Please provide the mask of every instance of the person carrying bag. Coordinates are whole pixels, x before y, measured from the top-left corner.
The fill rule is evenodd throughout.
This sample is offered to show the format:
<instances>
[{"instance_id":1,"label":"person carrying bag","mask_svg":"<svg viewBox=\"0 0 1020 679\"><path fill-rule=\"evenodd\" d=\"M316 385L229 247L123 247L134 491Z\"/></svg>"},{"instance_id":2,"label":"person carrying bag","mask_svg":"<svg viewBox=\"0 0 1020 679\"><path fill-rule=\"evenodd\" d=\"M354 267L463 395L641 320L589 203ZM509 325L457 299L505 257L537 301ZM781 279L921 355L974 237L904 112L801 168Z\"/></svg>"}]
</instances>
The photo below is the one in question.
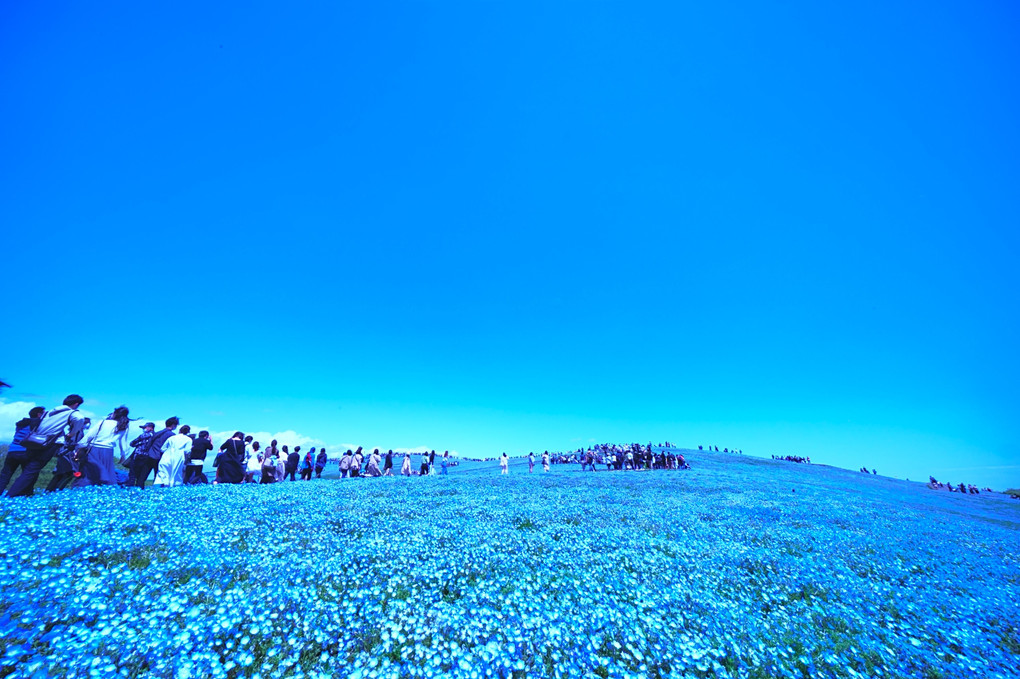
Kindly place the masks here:
<instances>
[{"instance_id":1,"label":"person carrying bag","mask_svg":"<svg viewBox=\"0 0 1020 679\"><path fill-rule=\"evenodd\" d=\"M14 482L8 494L9 497L30 496L34 493L35 484L41 471L50 461L61 447L60 439L62 435L65 441L75 441L83 427L85 418L77 409L83 402L83 398L75 393L65 398L62 406L44 414L37 427L26 435L21 444L26 450L26 460L22 473Z\"/></svg>"}]
</instances>

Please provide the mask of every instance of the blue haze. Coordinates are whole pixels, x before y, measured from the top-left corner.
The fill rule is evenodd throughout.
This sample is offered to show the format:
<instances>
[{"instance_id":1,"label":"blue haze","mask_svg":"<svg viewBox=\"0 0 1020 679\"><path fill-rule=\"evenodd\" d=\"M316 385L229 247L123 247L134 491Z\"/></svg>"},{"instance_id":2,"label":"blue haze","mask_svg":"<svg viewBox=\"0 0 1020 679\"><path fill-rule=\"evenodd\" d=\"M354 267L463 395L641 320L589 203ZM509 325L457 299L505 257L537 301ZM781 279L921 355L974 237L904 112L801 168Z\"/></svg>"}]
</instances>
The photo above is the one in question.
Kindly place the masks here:
<instances>
[{"instance_id":1,"label":"blue haze","mask_svg":"<svg viewBox=\"0 0 1020 679\"><path fill-rule=\"evenodd\" d=\"M997 487L1020 486L1017 446L1020 181L1017 10L1011 3L865 3L836 9L801 3L704 8L673 3L307 3L286 9L270 2L173 5L43 3L7 5L0 26L0 220L7 324L0 343L0 376L14 385L5 401L51 403L79 391L98 414L123 401L148 420L170 416L217 430L293 431L328 443L447 448L475 456L575 447L593 441L666 440L741 448L750 455L806 454L816 461L922 480L927 474ZM30 309L53 329L35 333L16 323Z\"/></svg>"}]
</instances>

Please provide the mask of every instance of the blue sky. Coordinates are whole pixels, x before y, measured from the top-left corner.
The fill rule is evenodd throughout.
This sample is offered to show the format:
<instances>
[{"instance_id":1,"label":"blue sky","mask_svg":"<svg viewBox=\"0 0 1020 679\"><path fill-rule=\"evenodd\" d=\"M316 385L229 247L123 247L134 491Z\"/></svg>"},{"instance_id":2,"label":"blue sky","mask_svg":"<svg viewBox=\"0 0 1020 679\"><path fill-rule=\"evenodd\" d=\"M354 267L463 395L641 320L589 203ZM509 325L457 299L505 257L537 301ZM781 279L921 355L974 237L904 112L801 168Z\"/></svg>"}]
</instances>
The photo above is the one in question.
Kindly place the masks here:
<instances>
[{"instance_id":1,"label":"blue sky","mask_svg":"<svg viewBox=\"0 0 1020 679\"><path fill-rule=\"evenodd\" d=\"M1000 487L1020 485L1017 230L1020 219L1020 56L1012 4L867 3L835 9L800 3L700 7L678 3L335 3L142 6L43 2L7 6L0 28L0 200L8 330L0 340L6 403L54 403L73 390L89 398L96 413L125 402L139 416L159 421L171 415L217 431L293 432L326 443L448 448L470 455L566 448L596 441L662 440L743 448L748 454L808 454L816 461L922 480L928 474ZM49 321L52 332L28 333L13 324L27 310Z\"/></svg>"}]
</instances>

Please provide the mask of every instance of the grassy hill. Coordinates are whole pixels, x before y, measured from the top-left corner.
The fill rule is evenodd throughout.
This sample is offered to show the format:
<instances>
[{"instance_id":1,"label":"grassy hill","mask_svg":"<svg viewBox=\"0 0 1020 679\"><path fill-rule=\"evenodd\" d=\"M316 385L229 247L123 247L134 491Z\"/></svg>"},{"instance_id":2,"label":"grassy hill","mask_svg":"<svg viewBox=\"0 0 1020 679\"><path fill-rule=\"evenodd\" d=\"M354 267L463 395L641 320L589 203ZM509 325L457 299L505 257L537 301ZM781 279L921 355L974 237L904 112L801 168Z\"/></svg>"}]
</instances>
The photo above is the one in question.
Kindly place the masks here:
<instances>
[{"instance_id":1,"label":"grassy hill","mask_svg":"<svg viewBox=\"0 0 1020 679\"><path fill-rule=\"evenodd\" d=\"M528 475L524 460L513 460L510 476L499 476L497 463L462 463L446 477L327 480L266 486L198 487L137 491L86 489L0 503L0 675L224 676L705 677L1014 677L1020 636L1020 503L1000 494L963 495L845 470L689 450L690 471L583 473L574 464Z\"/></svg>"}]
</instances>

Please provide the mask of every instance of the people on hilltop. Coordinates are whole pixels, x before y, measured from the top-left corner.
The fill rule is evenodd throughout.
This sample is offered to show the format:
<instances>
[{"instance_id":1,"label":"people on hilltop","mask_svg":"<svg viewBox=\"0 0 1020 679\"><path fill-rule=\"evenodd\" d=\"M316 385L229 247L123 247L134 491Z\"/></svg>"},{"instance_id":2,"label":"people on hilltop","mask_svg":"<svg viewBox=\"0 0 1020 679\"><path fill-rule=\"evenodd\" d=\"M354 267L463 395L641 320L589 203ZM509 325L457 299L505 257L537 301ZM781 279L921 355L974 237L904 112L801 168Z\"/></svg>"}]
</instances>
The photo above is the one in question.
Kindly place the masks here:
<instances>
[{"instance_id":1,"label":"people on hilltop","mask_svg":"<svg viewBox=\"0 0 1020 679\"><path fill-rule=\"evenodd\" d=\"M930 475L927 487L934 490L945 489L951 492L957 492L965 494L980 494L981 490L976 485L960 483L956 486L951 483L944 483L940 482L934 477ZM992 492L989 488L985 488L985 492Z\"/></svg>"},{"instance_id":2,"label":"people on hilltop","mask_svg":"<svg viewBox=\"0 0 1020 679\"><path fill-rule=\"evenodd\" d=\"M0 493L18 470L22 472L10 490L22 492L31 479L28 495L34 487L41 461L69 451L70 468L57 470L57 487L63 487L68 470L82 479L74 485L121 485L144 488L152 474L156 486L165 487L208 482L203 470L208 456L213 449L212 437L206 429L195 435L189 425L181 426L179 417L170 417L159 432L151 421L142 426L141 434L128 442L129 412L125 405L93 425L77 411L83 400L74 394L66 399L63 407L47 412L38 406L17 424L14 439L0 475ZM295 445L292 450L274 440L265 448L252 436L237 432L221 444L213 464L217 483L249 483L264 485L295 478L299 470L301 480L319 479L330 460L324 449L312 448L302 455L301 445ZM544 472L549 472L552 464L580 463L583 471L597 472L603 464L607 471L647 471L665 469L690 469L690 465L672 443L658 444L601 444L564 452L543 451L540 459ZM393 476L393 449L383 455L377 447L367 457L360 446L353 452L348 450L339 459L340 478ZM412 472L410 451L404 452L400 473L404 476L449 475L449 468L458 464L447 449L440 456L435 449L422 450L417 473ZM509 475L510 453L502 452L497 458L501 474ZM115 467L118 462L130 470L126 483L121 482ZM533 473L538 458L533 450L527 454L528 472ZM34 443L22 441L30 436L39 440Z\"/></svg>"},{"instance_id":3,"label":"people on hilltop","mask_svg":"<svg viewBox=\"0 0 1020 679\"><path fill-rule=\"evenodd\" d=\"M772 458L773 460L793 462L796 463L803 463L810 464L811 461L809 456L785 455L787 456L775 455L773 453Z\"/></svg>"}]
</instances>

